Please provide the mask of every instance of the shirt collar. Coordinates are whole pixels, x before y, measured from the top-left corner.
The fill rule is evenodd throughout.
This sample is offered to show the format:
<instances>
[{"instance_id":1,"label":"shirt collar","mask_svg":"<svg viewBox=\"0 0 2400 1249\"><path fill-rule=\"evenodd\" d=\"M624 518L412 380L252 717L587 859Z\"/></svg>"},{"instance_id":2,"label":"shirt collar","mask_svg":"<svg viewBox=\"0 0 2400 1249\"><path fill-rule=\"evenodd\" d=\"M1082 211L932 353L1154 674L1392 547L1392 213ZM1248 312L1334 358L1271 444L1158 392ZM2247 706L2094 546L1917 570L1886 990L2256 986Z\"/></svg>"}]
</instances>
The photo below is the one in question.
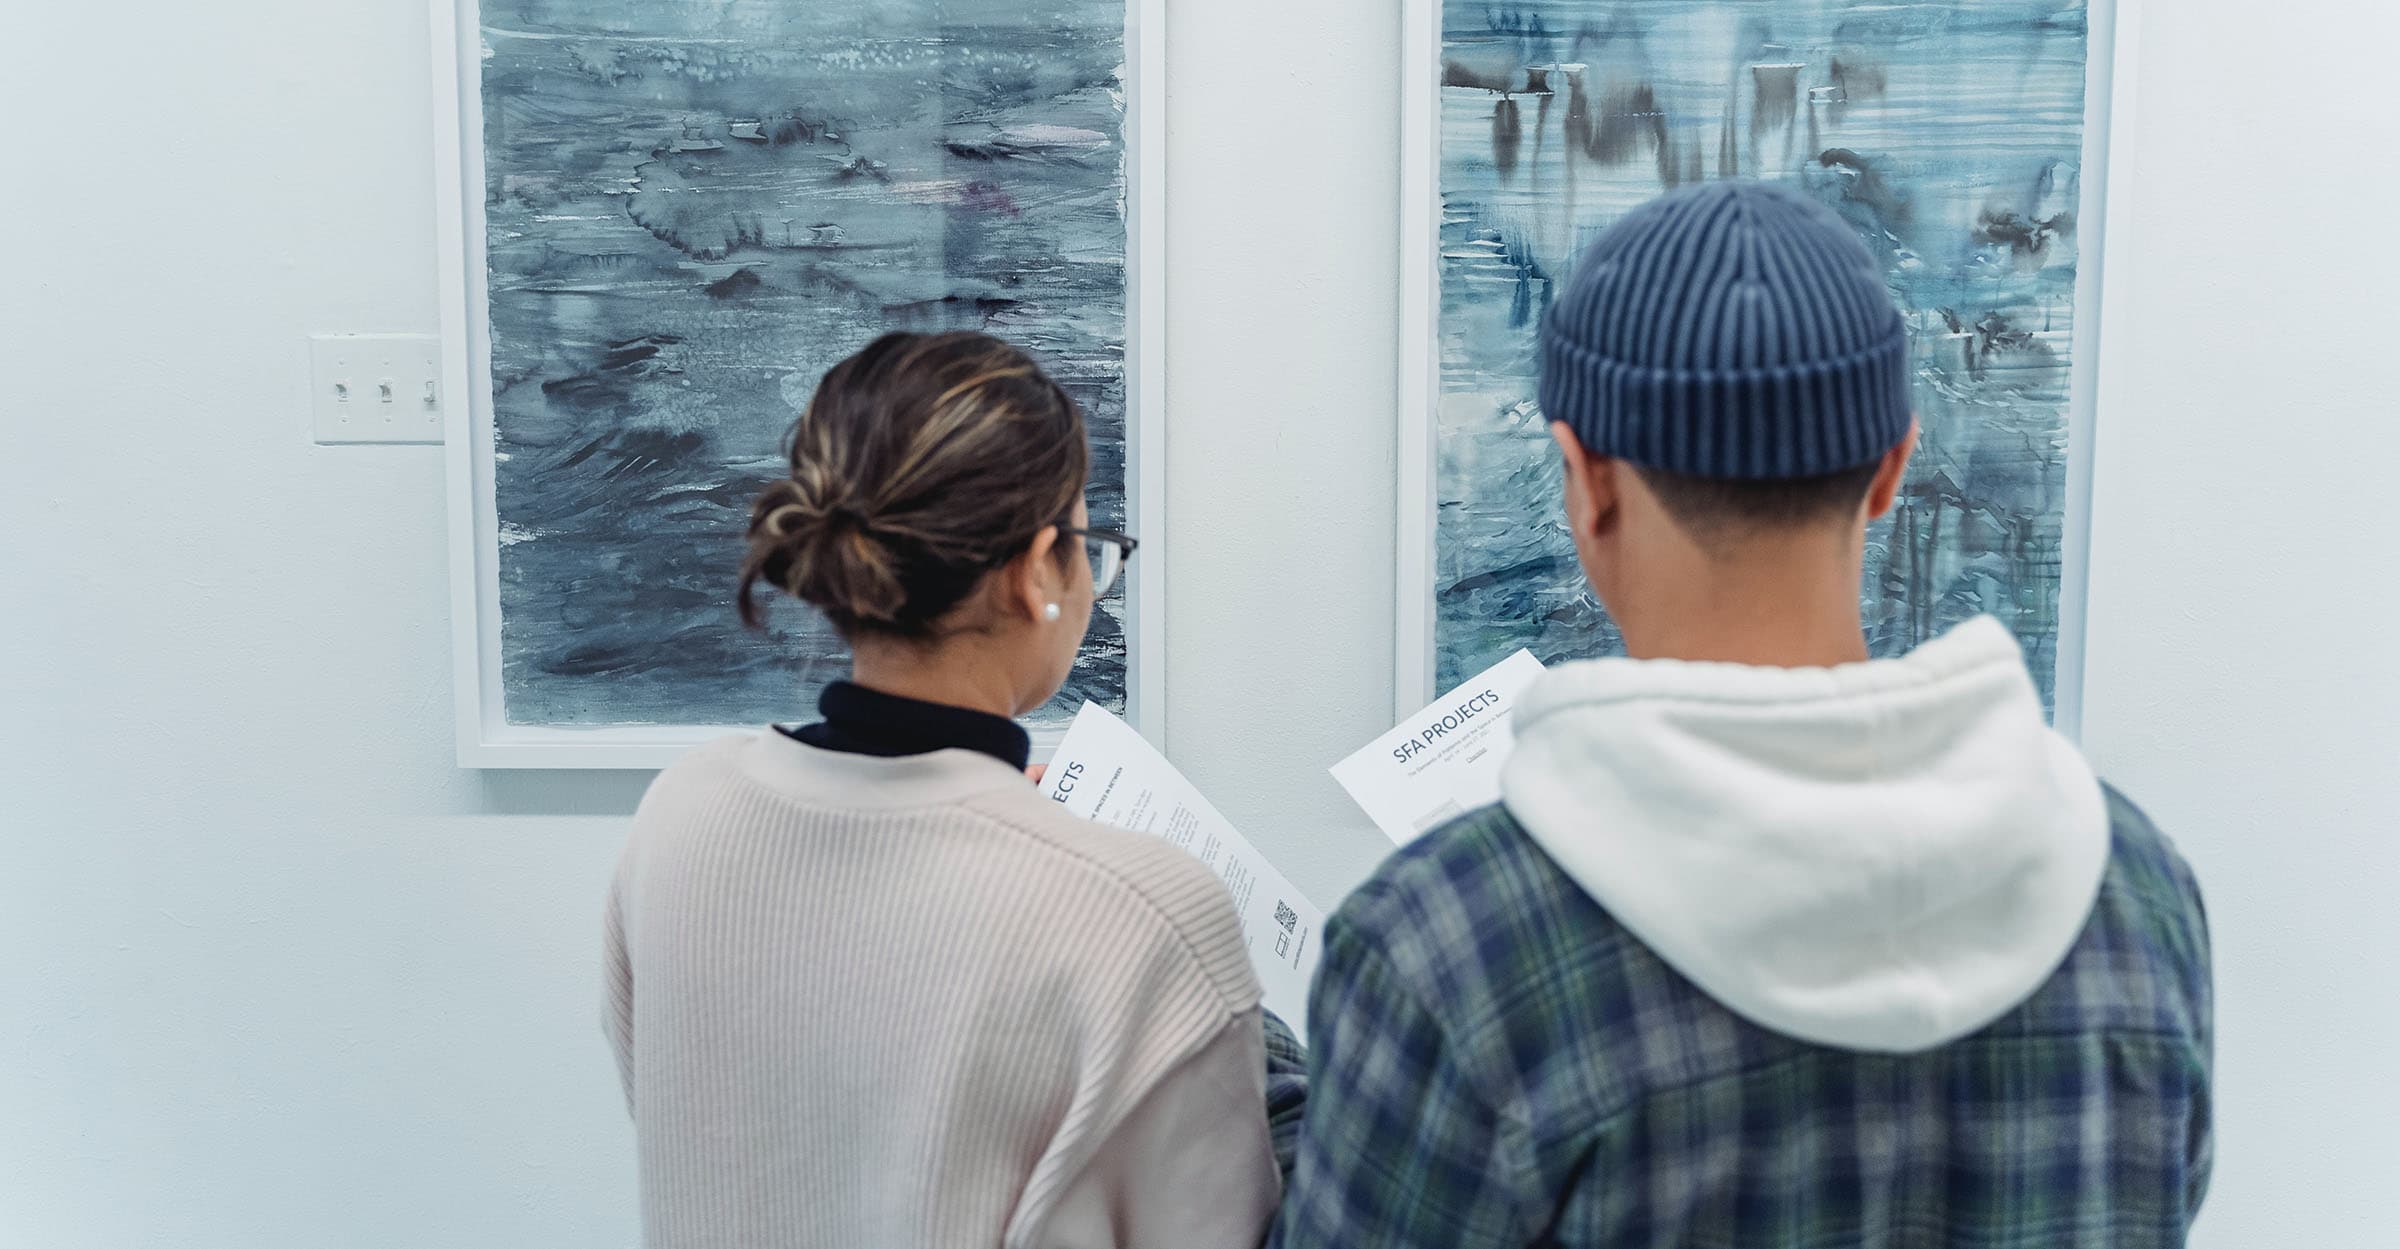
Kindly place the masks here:
<instances>
[{"instance_id":1,"label":"shirt collar","mask_svg":"<svg viewBox=\"0 0 2400 1249\"><path fill-rule=\"evenodd\" d=\"M914 756L954 747L986 754L1022 771L1030 761L1031 741L1026 731L1010 719L971 709L888 694L844 680L830 684L819 699L820 722L797 729L778 729L795 740L827 750L880 757Z\"/></svg>"}]
</instances>

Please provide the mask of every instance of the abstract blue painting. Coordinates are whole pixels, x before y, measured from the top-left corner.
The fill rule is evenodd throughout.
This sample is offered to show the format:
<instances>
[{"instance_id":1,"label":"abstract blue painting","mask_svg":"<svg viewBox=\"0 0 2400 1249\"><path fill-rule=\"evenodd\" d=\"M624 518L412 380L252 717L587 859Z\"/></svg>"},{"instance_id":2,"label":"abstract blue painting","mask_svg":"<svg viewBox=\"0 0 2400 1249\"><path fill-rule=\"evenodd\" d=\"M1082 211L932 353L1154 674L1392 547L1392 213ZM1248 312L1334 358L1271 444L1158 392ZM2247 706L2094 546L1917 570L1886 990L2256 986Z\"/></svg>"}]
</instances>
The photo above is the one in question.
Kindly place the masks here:
<instances>
[{"instance_id":1,"label":"abstract blue painting","mask_svg":"<svg viewBox=\"0 0 2400 1249\"><path fill-rule=\"evenodd\" d=\"M1994 613L2021 638L2046 701L2056 680L2077 280L2089 30L2086 4L2056 0L1945 0L1901 3L1822 0L1444 0L1441 6L1434 632L1436 682L1444 689L1526 645L1546 661L1616 652L1622 641L1586 589L1558 515L1559 467L1535 404L1535 324L1582 249L1627 209L1676 185L1736 175L1789 181L1836 209L1881 260L1911 331L1921 446L1899 508L1871 533L1862 602L1873 653L1896 655L1978 613Z\"/></svg>"},{"instance_id":2,"label":"abstract blue painting","mask_svg":"<svg viewBox=\"0 0 2400 1249\"><path fill-rule=\"evenodd\" d=\"M1085 409L1094 453L1090 502L1097 526L1121 527L1126 513L1127 170L1125 0L485 0L480 10L482 131L501 679L508 724L544 726L751 724L808 717L817 687L847 671L845 647L811 611L787 606L765 637L742 629L732 602L749 502L783 467L780 440L826 368L886 330L986 330L1032 349ZM1126 615L1121 591L1102 607L1072 679L1038 721L1062 723L1085 698L1120 710L1126 703Z\"/></svg>"}]
</instances>

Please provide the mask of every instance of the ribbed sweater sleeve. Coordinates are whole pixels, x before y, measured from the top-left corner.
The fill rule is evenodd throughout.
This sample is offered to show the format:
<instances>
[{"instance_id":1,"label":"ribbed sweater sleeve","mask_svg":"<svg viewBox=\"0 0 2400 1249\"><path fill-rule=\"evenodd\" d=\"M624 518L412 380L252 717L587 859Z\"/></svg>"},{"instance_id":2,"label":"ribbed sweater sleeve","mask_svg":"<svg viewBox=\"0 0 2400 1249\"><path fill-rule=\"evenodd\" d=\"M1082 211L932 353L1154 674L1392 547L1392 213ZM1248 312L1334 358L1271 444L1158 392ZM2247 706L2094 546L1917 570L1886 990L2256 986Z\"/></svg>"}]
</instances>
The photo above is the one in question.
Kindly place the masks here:
<instances>
[{"instance_id":1,"label":"ribbed sweater sleeve","mask_svg":"<svg viewBox=\"0 0 2400 1249\"><path fill-rule=\"evenodd\" d=\"M1207 1045L1155 1084L1105 1138L1094 1140L1080 1169L1070 1177L1041 1224L1010 1242L1026 1249L1088 1249L1095 1246L1218 1246L1247 1249L1259 1243L1281 1192L1264 1119L1253 1111L1265 1093L1260 1018L1253 1012L1227 1023Z\"/></svg>"}]
</instances>

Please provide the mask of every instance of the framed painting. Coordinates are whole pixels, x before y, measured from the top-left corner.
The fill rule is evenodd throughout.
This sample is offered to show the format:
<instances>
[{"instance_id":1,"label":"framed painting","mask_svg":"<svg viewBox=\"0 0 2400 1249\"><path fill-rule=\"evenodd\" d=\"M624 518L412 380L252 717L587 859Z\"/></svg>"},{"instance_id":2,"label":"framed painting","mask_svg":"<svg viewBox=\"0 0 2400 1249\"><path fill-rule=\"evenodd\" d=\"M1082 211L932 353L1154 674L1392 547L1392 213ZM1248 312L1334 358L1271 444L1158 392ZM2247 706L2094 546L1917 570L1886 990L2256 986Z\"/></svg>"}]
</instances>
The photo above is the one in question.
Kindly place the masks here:
<instances>
[{"instance_id":1,"label":"framed painting","mask_svg":"<svg viewBox=\"0 0 2400 1249\"><path fill-rule=\"evenodd\" d=\"M847 672L847 648L816 613L787 604L764 635L742 629L732 601L750 499L783 468L781 439L827 367L886 330L983 330L1031 349L1084 407L1092 443L1094 524L1138 533L1144 546L1123 587L1102 602L1067 688L1030 720L1039 744L1054 742L1086 698L1121 712L1157 741L1162 673L1162 0L723 0L703 5L620 0L433 0L436 160L445 374L458 756L463 767L652 767L729 728L812 718L816 690Z\"/></svg>"},{"instance_id":2,"label":"framed painting","mask_svg":"<svg viewBox=\"0 0 2400 1249\"><path fill-rule=\"evenodd\" d=\"M1621 639L1587 588L1559 514L1560 469L1535 400L1537 322L1585 247L1629 208L1684 183L1731 176L1786 180L1835 209L1881 259L1910 329L1921 444L1896 514L1870 531L1861 606L1873 654L1898 655L1976 614L1993 613L2016 632L2056 724L2077 730L2090 471L2100 345L2120 300L2103 300L2101 245L2125 188L2107 176L2109 135L2129 114L2131 0L1645 0L1406 0L1397 709L1403 714L1523 646L1547 662L1621 652Z\"/></svg>"}]
</instances>

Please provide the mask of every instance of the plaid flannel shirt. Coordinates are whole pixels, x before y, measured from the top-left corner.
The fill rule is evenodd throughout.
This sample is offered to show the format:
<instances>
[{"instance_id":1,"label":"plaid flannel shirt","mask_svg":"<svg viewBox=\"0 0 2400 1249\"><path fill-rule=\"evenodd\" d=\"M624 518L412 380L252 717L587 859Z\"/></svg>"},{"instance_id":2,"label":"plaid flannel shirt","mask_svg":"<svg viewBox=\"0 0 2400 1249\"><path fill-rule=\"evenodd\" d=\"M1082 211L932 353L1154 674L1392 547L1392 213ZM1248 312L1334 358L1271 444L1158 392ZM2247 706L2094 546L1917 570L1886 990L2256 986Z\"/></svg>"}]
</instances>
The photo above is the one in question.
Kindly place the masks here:
<instances>
[{"instance_id":1,"label":"plaid flannel shirt","mask_svg":"<svg viewBox=\"0 0 2400 1249\"><path fill-rule=\"evenodd\" d=\"M1272 1150L1283 1178L1288 1183L1295 1166L1299 1134L1304 1115L1307 1090L1307 1052L1286 1023L1271 1011L1263 1011L1266 1058L1266 1109Z\"/></svg>"},{"instance_id":2,"label":"plaid flannel shirt","mask_svg":"<svg viewBox=\"0 0 2400 1249\"><path fill-rule=\"evenodd\" d=\"M1482 1246L1967 1247L1978 1249L2134 1249L2182 1244L2210 1172L2210 978L2204 917L2190 870L2141 814L2111 791L2112 855L2092 916L2058 972L2019 1008L1976 1034L1920 1055L1869 1054L1811 1045L1733 1015L1663 962L1560 870L1501 807L1473 813L1400 851L1330 920L1310 1012L1311 1069L1297 1165L1270 1243L1283 1249Z\"/></svg>"}]
</instances>

